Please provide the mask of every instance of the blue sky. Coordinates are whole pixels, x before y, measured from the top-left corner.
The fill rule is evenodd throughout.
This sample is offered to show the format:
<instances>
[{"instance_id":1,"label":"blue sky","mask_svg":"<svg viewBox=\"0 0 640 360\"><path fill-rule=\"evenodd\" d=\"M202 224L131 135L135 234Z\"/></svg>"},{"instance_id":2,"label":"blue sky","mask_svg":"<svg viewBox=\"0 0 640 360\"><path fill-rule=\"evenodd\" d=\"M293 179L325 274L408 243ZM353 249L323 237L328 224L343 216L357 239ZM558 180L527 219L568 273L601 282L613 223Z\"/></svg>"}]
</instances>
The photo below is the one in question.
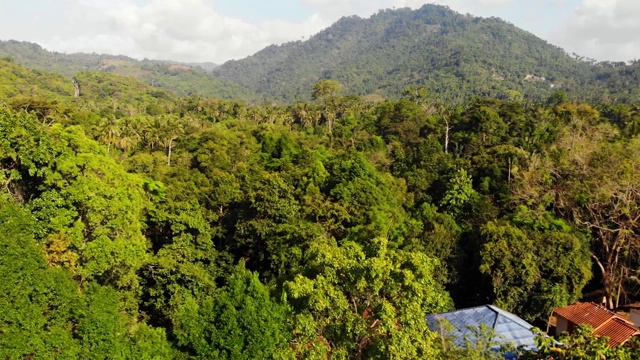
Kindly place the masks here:
<instances>
[{"instance_id":1,"label":"blue sky","mask_svg":"<svg viewBox=\"0 0 640 360\"><path fill-rule=\"evenodd\" d=\"M137 0L0 0L0 40L12 39L37 42L48 49L63 52L92 52L129 55L138 58L169 59L181 61L210 61L218 63L251 55L268 45L307 38L333 23L342 16L356 15L367 17L382 8L405 7L418 8L427 2L416 0ZM432 0L436 3L446 5L457 11L485 17L492 16L500 17L568 51L600 60L628 60L640 58L640 0Z\"/></svg>"}]
</instances>

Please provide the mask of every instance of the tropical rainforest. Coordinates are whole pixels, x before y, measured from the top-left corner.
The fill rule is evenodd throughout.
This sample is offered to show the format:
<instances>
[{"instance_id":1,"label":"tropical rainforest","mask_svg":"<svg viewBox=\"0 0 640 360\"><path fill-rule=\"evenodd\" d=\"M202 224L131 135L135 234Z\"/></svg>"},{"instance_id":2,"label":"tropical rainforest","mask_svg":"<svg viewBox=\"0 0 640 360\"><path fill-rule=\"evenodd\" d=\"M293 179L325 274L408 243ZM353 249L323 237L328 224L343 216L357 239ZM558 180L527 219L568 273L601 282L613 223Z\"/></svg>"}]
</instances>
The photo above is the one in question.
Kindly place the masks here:
<instances>
[{"instance_id":1,"label":"tropical rainforest","mask_svg":"<svg viewBox=\"0 0 640 360\"><path fill-rule=\"evenodd\" d=\"M346 63L337 63L330 79L302 79L289 90L301 95L297 101L281 94L286 78L263 89L258 83L242 85L291 102L255 104L175 91L107 71L79 71L70 76L21 66L15 56L0 60L0 337L0 359L491 359L503 356L485 333L457 347L448 334L429 331L424 316L490 302L535 324L544 324L553 308L577 302L588 291L601 290L611 308L639 299L640 255L640 105L633 89L624 92L622 84L636 83L634 65L610 66L603 99L579 100L588 93L572 92L572 85L592 82L578 75L607 67L572 60L568 63L497 74L515 80L528 72L566 84L567 90L551 90L539 80L511 89L507 96L466 86L455 97L445 89L465 84L445 82L451 68L406 82L407 87L389 86L394 95L370 94L383 87L375 72L356 89ZM529 359L638 358L637 347L611 348L585 330L556 344L541 335L538 353L509 349ZM380 12L369 23L350 17L334 26L347 28L397 22L402 16L414 19L405 28L408 37L427 30L410 24L433 21L424 12L450 12L442 7ZM468 27L513 27L496 19L481 20L456 14L450 31L433 25L429 31L449 36ZM466 83L490 86L493 75L478 72L465 49L451 64L485 80ZM432 60L417 55L403 64L437 61L439 43L427 44ZM508 58L495 54L494 68L512 66ZM451 47L480 46L470 38ZM368 54L370 47L354 39L361 54ZM239 65L235 62L213 69L221 73ZM331 35L332 27L310 42ZM563 71L576 72L572 81Z\"/></svg>"}]
</instances>

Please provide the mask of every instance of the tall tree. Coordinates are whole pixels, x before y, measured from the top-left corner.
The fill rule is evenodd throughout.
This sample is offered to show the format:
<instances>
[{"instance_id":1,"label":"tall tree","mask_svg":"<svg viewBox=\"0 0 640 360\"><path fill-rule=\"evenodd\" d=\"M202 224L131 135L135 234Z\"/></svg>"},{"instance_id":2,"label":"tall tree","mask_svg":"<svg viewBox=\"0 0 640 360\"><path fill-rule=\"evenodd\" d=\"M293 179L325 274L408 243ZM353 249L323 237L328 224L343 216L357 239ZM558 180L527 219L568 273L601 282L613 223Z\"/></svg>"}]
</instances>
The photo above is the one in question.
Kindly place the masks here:
<instances>
[{"instance_id":1,"label":"tall tree","mask_svg":"<svg viewBox=\"0 0 640 360\"><path fill-rule=\"evenodd\" d=\"M556 219L549 213L539 214L521 207L516 213L512 221L490 221L482 227L483 245L480 255L481 259L480 270L493 287L497 305L506 310L514 312L531 321L546 320L554 308L568 305L578 300L581 296L583 288L591 278L591 265L588 239L582 234L578 233L560 219Z\"/></svg>"},{"instance_id":2,"label":"tall tree","mask_svg":"<svg viewBox=\"0 0 640 360\"><path fill-rule=\"evenodd\" d=\"M302 357L321 358L329 354L336 359L389 357L399 359L438 358L435 334L429 332L424 318L426 314L448 310L452 305L449 296L435 279L438 262L418 252L407 252L390 249L385 238L371 239L365 247L349 241L338 247L335 241L320 239L315 242L308 254L309 262L303 272L285 284L285 291L296 311L296 349Z\"/></svg>"},{"instance_id":3,"label":"tall tree","mask_svg":"<svg viewBox=\"0 0 640 360\"><path fill-rule=\"evenodd\" d=\"M323 102L324 106L323 116L327 124L329 133L332 133L334 122L336 119L336 97L341 90L341 86L340 83L334 80L323 79L314 85L313 88L312 99Z\"/></svg>"},{"instance_id":4,"label":"tall tree","mask_svg":"<svg viewBox=\"0 0 640 360\"><path fill-rule=\"evenodd\" d=\"M245 269L243 264L239 264L233 271L228 280L228 284L214 294L197 299L190 296L184 297L184 303L180 304L174 317L175 324L174 331L180 345L187 346L197 359L293 359L288 342L291 335L288 322L288 308L271 298L268 288L260 282L257 275Z\"/></svg>"},{"instance_id":5,"label":"tall tree","mask_svg":"<svg viewBox=\"0 0 640 360\"><path fill-rule=\"evenodd\" d=\"M591 248L591 255L597 266L609 307L614 308L637 293L637 268L640 263L640 241L637 234L640 229L640 209L637 205L640 200L640 171L637 165L639 161L640 143L639 139L618 140L616 132L610 125L597 124L597 112L587 105L573 106L565 104L562 114L570 119L570 123L563 131L549 154L544 157L533 157L528 169L520 174L515 196L519 201L542 207L551 207L561 216L591 234L594 239Z\"/></svg>"}]
</instances>

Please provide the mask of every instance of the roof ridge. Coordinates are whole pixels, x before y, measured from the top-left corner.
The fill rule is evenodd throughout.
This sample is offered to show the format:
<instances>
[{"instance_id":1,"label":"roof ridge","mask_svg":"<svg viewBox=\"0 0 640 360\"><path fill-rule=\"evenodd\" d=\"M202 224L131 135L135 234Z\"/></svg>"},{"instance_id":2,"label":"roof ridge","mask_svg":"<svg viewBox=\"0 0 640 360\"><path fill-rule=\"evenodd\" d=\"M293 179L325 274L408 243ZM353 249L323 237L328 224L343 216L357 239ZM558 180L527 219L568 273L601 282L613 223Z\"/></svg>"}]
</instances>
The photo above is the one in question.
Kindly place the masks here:
<instances>
[{"instance_id":1,"label":"roof ridge","mask_svg":"<svg viewBox=\"0 0 640 360\"><path fill-rule=\"evenodd\" d=\"M497 307L489 304L485 306L495 313L495 317L491 326L491 328L495 330L498 322L498 319L500 316L501 315L499 311L497 311Z\"/></svg>"},{"instance_id":2,"label":"roof ridge","mask_svg":"<svg viewBox=\"0 0 640 360\"><path fill-rule=\"evenodd\" d=\"M501 316L506 318L511 321L511 322L516 324L522 328L529 330L531 330L531 328L527 326L524 325L523 322L528 324L529 325L526 321L516 314L510 312L502 309L494 305L486 305L489 307L497 314L495 323L496 322L497 324L498 317ZM516 318L512 318L509 316L505 316L505 314L511 315L515 317ZM495 329L495 325L494 323L494 327Z\"/></svg>"},{"instance_id":3,"label":"roof ridge","mask_svg":"<svg viewBox=\"0 0 640 360\"><path fill-rule=\"evenodd\" d=\"M594 307L600 310L603 310L609 314L613 316L617 315L616 313L599 304L592 302L577 302L575 303L561 307L556 307L555 306L554 311L558 309L564 309L572 307L576 307L580 306L587 305Z\"/></svg>"},{"instance_id":4,"label":"roof ridge","mask_svg":"<svg viewBox=\"0 0 640 360\"><path fill-rule=\"evenodd\" d=\"M599 304L592 302L587 302L587 303L602 309L611 314L614 316L617 316L617 314L611 310L605 307L600 304Z\"/></svg>"},{"instance_id":5,"label":"roof ridge","mask_svg":"<svg viewBox=\"0 0 640 360\"><path fill-rule=\"evenodd\" d=\"M482 305L464 308L456 309L442 313L432 314L430 315L440 315L452 313L460 311L476 309L487 307L491 309L491 310L495 312L495 310L491 308L494 305L488 304L484 305Z\"/></svg>"},{"instance_id":6,"label":"roof ridge","mask_svg":"<svg viewBox=\"0 0 640 360\"><path fill-rule=\"evenodd\" d=\"M616 321L624 325L637 330L640 331L640 328L639 328L633 323L617 315L608 320L609 321Z\"/></svg>"}]
</instances>

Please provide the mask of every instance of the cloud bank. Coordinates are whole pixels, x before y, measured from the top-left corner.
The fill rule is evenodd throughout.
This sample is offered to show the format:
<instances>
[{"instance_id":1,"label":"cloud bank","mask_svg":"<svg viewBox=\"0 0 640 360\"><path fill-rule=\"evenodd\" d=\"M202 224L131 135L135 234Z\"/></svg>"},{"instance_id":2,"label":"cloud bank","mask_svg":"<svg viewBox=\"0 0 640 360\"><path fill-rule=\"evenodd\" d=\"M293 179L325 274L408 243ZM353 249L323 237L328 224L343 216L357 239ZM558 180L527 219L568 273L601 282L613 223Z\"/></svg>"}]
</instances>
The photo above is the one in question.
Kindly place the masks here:
<instances>
[{"instance_id":1,"label":"cloud bank","mask_svg":"<svg viewBox=\"0 0 640 360\"><path fill-rule=\"evenodd\" d=\"M551 34L550 40L561 46L579 54L600 60L625 61L640 58L640 14L640 1L636 0L583 0L575 9L570 21L566 25L561 27Z\"/></svg>"},{"instance_id":2,"label":"cloud bank","mask_svg":"<svg viewBox=\"0 0 640 360\"><path fill-rule=\"evenodd\" d=\"M66 52L89 52L123 54L139 58L168 59L182 61L210 61L220 63L228 59L245 57L271 44L295 40L314 34L328 25L317 15L312 15L296 23L288 22L276 19L255 24L222 15L209 3L203 0L152 0L144 4L134 0L101 1L97 0L70 0L72 10L68 20L78 32L64 36L57 36L43 44L48 48Z\"/></svg>"}]
</instances>

